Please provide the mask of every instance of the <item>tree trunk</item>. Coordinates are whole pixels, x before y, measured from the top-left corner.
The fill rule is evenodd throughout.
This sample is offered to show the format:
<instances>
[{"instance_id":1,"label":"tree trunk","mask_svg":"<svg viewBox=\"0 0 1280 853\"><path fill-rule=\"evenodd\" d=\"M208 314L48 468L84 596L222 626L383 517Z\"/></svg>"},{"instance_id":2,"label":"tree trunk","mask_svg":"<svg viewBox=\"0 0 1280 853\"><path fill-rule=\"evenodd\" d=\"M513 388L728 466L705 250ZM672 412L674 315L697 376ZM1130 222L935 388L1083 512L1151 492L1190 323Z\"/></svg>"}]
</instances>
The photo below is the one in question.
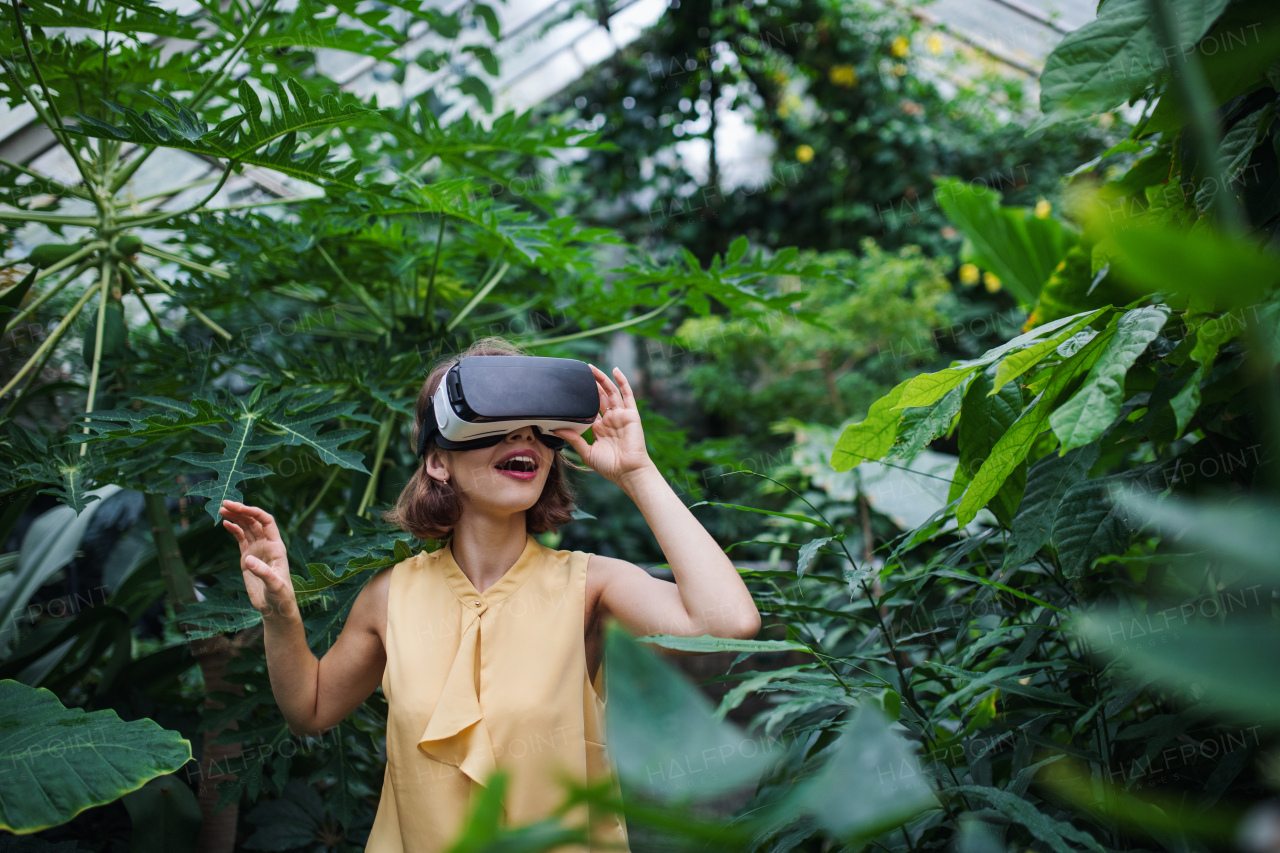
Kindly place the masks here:
<instances>
[{"instance_id":1,"label":"tree trunk","mask_svg":"<svg viewBox=\"0 0 1280 853\"><path fill-rule=\"evenodd\" d=\"M204 734L199 787L197 798L202 812L202 824L196 847L197 853L234 853L239 805L234 803L215 812L218 795L216 788L219 781L236 778L225 772L229 759L242 755L242 744L217 744L212 742L221 730L238 728L234 723ZM167 594L176 612L181 613L186 603L196 600L195 589L179 548L163 494L146 494L144 500ZM224 634L191 642L191 653L201 668L206 694L205 708L221 709L224 704L207 699L207 694L219 692L242 693L242 687L226 682L227 666L239 646Z\"/></svg>"},{"instance_id":2,"label":"tree trunk","mask_svg":"<svg viewBox=\"0 0 1280 853\"><path fill-rule=\"evenodd\" d=\"M237 723L233 722L226 726L205 732L200 767L200 782L197 796L203 819L195 853L232 853L235 847L238 821L238 803L232 803L219 811L215 810L219 795L216 788L219 781L236 779L235 774L226 772L231 759L238 759L242 753L242 744L213 743L214 738L225 729L238 729ZM208 698L208 694L220 692L243 694L242 686L225 681L228 663L238 650L225 634L191 642L193 655L199 663L204 681L206 694L205 707L210 710L224 708L223 703Z\"/></svg>"}]
</instances>

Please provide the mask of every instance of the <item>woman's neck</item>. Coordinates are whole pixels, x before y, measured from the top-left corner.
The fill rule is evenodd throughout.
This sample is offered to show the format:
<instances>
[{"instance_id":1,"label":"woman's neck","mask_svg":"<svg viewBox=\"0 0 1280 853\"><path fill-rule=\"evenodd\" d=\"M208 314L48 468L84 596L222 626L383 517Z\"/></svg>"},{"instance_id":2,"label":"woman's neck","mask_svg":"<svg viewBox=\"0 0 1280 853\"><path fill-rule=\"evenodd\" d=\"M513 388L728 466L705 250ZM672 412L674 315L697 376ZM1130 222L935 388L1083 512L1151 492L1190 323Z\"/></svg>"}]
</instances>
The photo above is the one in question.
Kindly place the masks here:
<instances>
[{"instance_id":1,"label":"woman's neck","mask_svg":"<svg viewBox=\"0 0 1280 853\"><path fill-rule=\"evenodd\" d=\"M454 529L451 546L454 560L479 592L483 592L502 578L521 556L527 541L525 513L521 512L499 518L465 511Z\"/></svg>"}]
</instances>

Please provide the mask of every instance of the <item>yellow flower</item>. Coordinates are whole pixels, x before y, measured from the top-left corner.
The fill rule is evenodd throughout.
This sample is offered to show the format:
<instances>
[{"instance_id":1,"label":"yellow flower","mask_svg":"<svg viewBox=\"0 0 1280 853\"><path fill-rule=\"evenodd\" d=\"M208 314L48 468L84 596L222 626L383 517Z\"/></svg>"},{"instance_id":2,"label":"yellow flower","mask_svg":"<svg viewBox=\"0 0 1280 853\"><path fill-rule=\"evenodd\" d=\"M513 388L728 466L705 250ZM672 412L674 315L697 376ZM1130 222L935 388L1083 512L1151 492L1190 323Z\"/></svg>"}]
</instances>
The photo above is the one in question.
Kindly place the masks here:
<instances>
[{"instance_id":1,"label":"yellow flower","mask_svg":"<svg viewBox=\"0 0 1280 853\"><path fill-rule=\"evenodd\" d=\"M937 33L929 35L926 41L927 49L935 56L942 54L944 49L944 43L941 37Z\"/></svg>"},{"instance_id":2,"label":"yellow flower","mask_svg":"<svg viewBox=\"0 0 1280 853\"><path fill-rule=\"evenodd\" d=\"M796 148L796 158L802 163L809 163L814 157L814 149L810 146L806 144L802 144Z\"/></svg>"},{"instance_id":3,"label":"yellow flower","mask_svg":"<svg viewBox=\"0 0 1280 853\"><path fill-rule=\"evenodd\" d=\"M892 66L892 73L896 76L904 76L908 73L908 69L906 65L902 63L897 63Z\"/></svg>"},{"instance_id":4,"label":"yellow flower","mask_svg":"<svg viewBox=\"0 0 1280 853\"><path fill-rule=\"evenodd\" d=\"M1044 199L1040 199L1036 204L1034 210L1035 218L1044 219L1048 218L1051 212L1051 203Z\"/></svg>"},{"instance_id":5,"label":"yellow flower","mask_svg":"<svg viewBox=\"0 0 1280 853\"><path fill-rule=\"evenodd\" d=\"M847 88L851 88L857 84L858 78L856 71L852 64L843 64L834 66L830 69L829 76L830 81L835 85Z\"/></svg>"},{"instance_id":6,"label":"yellow flower","mask_svg":"<svg viewBox=\"0 0 1280 853\"><path fill-rule=\"evenodd\" d=\"M990 293L994 293L1000 290L1002 286L1002 282L997 276L990 272L986 272L983 276L983 281L985 289Z\"/></svg>"},{"instance_id":7,"label":"yellow flower","mask_svg":"<svg viewBox=\"0 0 1280 853\"><path fill-rule=\"evenodd\" d=\"M973 285L978 283L980 276L979 269L973 263L964 263L959 270L959 277L962 284L967 285Z\"/></svg>"},{"instance_id":8,"label":"yellow flower","mask_svg":"<svg viewBox=\"0 0 1280 853\"><path fill-rule=\"evenodd\" d=\"M910 42L908 38L900 35L894 39L891 45L891 53L898 58L902 58L908 55L910 51Z\"/></svg>"}]
</instances>

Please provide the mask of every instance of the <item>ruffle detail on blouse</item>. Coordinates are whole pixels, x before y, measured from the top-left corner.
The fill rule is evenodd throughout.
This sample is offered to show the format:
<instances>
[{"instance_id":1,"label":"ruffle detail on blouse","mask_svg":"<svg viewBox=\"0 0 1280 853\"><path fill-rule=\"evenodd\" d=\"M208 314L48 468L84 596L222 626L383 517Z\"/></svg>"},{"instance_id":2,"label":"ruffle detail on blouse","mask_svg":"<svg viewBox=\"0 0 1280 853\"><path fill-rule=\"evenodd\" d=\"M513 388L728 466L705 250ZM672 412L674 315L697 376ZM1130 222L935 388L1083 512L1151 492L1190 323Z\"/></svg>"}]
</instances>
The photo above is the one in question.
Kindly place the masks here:
<instances>
[{"instance_id":1,"label":"ruffle detail on blouse","mask_svg":"<svg viewBox=\"0 0 1280 853\"><path fill-rule=\"evenodd\" d=\"M480 653L480 618L469 613L470 623L465 629L437 705L418 744L420 750L433 759L457 767L477 784L486 785L497 764L489 732L485 724L476 688L476 676Z\"/></svg>"}]
</instances>

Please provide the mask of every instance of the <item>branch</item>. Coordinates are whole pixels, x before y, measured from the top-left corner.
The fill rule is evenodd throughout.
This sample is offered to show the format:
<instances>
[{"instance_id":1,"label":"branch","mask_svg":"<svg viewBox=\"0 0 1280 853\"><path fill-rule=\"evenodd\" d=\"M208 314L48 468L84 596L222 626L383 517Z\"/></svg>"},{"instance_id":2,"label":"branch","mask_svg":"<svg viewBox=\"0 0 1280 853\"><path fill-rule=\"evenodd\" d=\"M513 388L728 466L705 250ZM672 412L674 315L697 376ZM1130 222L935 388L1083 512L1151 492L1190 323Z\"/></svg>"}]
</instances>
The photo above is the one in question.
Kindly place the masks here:
<instances>
[{"instance_id":1,"label":"branch","mask_svg":"<svg viewBox=\"0 0 1280 853\"><path fill-rule=\"evenodd\" d=\"M32 367L37 360L51 347L58 341L89 299L98 288L89 287L58 324L36 351L3 388L0 388L0 399L10 391Z\"/></svg>"},{"instance_id":2,"label":"branch","mask_svg":"<svg viewBox=\"0 0 1280 853\"><path fill-rule=\"evenodd\" d=\"M467 304L446 326L446 332L452 331L455 326L468 316L474 308L478 306L481 302L501 280L511 265L505 261L489 282L484 285Z\"/></svg>"},{"instance_id":3,"label":"branch","mask_svg":"<svg viewBox=\"0 0 1280 853\"><path fill-rule=\"evenodd\" d=\"M584 338L622 329L645 321L660 314L676 302L679 296L673 296L667 302L650 312L631 319L593 329L554 338L550 338L525 342L525 346L532 347L558 343Z\"/></svg>"},{"instance_id":4,"label":"branch","mask_svg":"<svg viewBox=\"0 0 1280 853\"><path fill-rule=\"evenodd\" d=\"M225 279L230 279L230 273L207 266L176 255L165 252L145 243L140 251L146 254L219 277Z\"/></svg>"},{"instance_id":5,"label":"branch","mask_svg":"<svg viewBox=\"0 0 1280 853\"><path fill-rule=\"evenodd\" d=\"M22 84L15 71L5 62L6 68L29 102L72 157L86 186L90 188L94 186L87 167L81 159L79 153L65 134L58 111L33 55L31 51L28 37L18 9L18 0L11 0L15 24L20 36L26 56L48 104L46 111ZM92 195L92 199L101 216L106 214L101 200Z\"/></svg>"},{"instance_id":6,"label":"branch","mask_svg":"<svg viewBox=\"0 0 1280 853\"><path fill-rule=\"evenodd\" d=\"M94 354L90 376L85 413L87 415L93 411L100 372L107 305L109 297L109 292L111 265L104 255L101 265L100 283L98 287L100 294L95 333ZM79 455L84 456L87 452L88 444L82 443ZM90 431L87 419L83 426L83 433L87 435Z\"/></svg>"},{"instance_id":7,"label":"branch","mask_svg":"<svg viewBox=\"0 0 1280 853\"><path fill-rule=\"evenodd\" d=\"M189 306L182 303L175 291L144 267L132 261L127 261L128 265L141 273L155 285L164 294L179 301L186 310L190 311L209 328L229 341L233 339L232 335L194 306Z\"/></svg>"},{"instance_id":8,"label":"branch","mask_svg":"<svg viewBox=\"0 0 1280 853\"><path fill-rule=\"evenodd\" d=\"M52 178L41 174L19 164L0 157L0 165L15 171L25 174L52 186L59 191L87 200L91 199L90 194L83 190L67 186Z\"/></svg>"},{"instance_id":9,"label":"branch","mask_svg":"<svg viewBox=\"0 0 1280 853\"><path fill-rule=\"evenodd\" d=\"M8 326L13 327L27 317L32 315L38 308L86 271L92 267L94 261L90 260L82 263L73 270L71 274L55 285L47 290L25 308L12 317Z\"/></svg>"},{"instance_id":10,"label":"branch","mask_svg":"<svg viewBox=\"0 0 1280 853\"><path fill-rule=\"evenodd\" d=\"M133 227L141 227L150 225L174 218L187 215L200 209L211 200L219 192L238 163L234 160L229 163L211 192L203 199L197 203L183 210L167 212L136 217L128 217L117 220L118 224Z\"/></svg>"}]
</instances>

